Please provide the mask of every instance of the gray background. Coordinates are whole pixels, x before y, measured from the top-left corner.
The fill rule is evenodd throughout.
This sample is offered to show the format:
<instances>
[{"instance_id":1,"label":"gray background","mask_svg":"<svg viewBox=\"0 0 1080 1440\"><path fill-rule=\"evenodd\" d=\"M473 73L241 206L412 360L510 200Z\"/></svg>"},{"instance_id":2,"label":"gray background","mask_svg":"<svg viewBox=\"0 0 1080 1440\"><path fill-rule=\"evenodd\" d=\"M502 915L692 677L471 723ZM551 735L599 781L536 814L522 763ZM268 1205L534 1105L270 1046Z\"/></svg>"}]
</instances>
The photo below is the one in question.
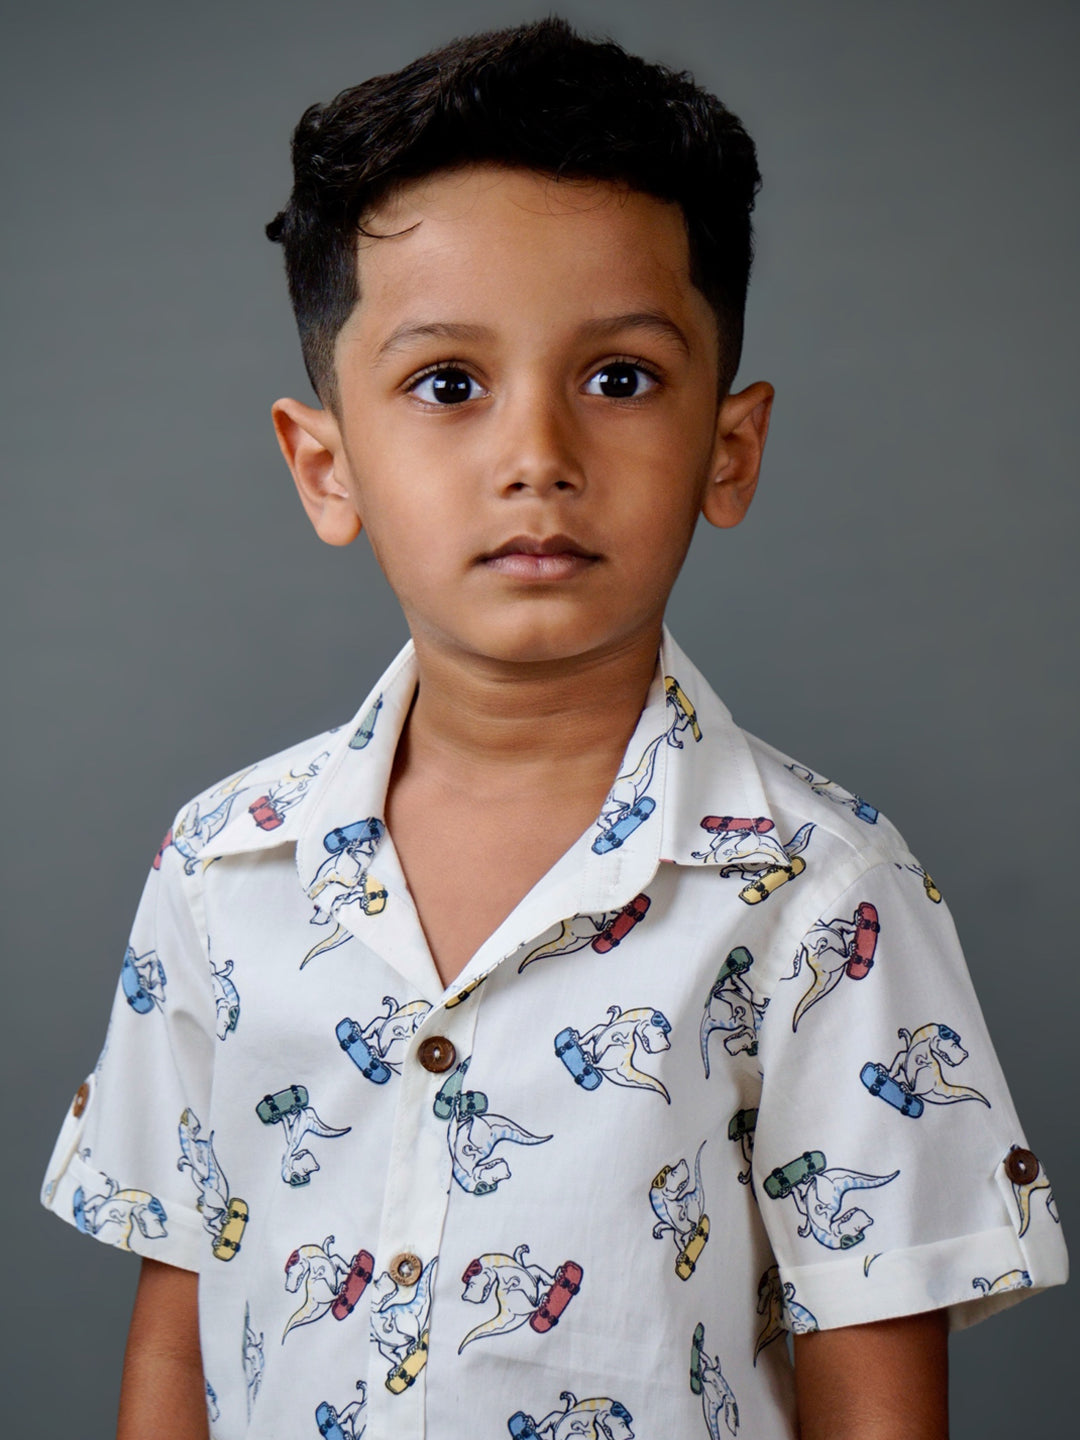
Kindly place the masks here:
<instances>
[{"instance_id":1,"label":"gray background","mask_svg":"<svg viewBox=\"0 0 1080 1440\"><path fill-rule=\"evenodd\" d=\"M279 265L260 228L288 194L287 136L304 106L462 32L542 14L548 7L502 0L419 3L45 3L5 22L4 331L4 615L10 644L5 843L7 1177L5 1407L10 1432L91 1440L111 1434L126 1318L138 1266L45 1216L35 1197L54 1133L74 1088L96 1058L128 926L149 859L174 809L193 792L247 761L348 717L405 632L368 552L320 547L304 520L273 442L267 407L280 393L307 395ZM779 391L763 482L749 521L735 533L700 533L670 608L674 630L746 727L871 799L900 826L949 899L1031 1143L1054 1174L1066 1223L1073 1217L1077 1163L1065 1129L1077 1092L1068 1028L1078 994L1069 895L1074 892L1076 551L1077 117L1078 7L1064 3L648 3L567 3L561 13L655 59L690 67L740 114L758 142L765 179L743 380L771 378ZM954 1344L954 1436L1002 1437L1071 1424L1076 1342L1066 1347L1071 1295L1057 1290L958 1337Z\"/></svg>"}]
</instances>

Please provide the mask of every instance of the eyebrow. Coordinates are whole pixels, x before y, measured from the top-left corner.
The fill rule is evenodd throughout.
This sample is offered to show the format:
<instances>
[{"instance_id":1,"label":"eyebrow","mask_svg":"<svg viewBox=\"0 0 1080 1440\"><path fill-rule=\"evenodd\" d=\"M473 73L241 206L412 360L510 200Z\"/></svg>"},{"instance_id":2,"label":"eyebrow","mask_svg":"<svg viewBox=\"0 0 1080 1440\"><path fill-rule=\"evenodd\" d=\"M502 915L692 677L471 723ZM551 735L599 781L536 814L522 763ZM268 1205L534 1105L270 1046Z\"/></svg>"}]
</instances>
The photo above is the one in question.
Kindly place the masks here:
<instances>
[{"instance_id":1,"label":"eyebrow","mask_svg":"<svg viewBox=\"0 0 1080 1440\"><path fill-rule=\"evenodd\" d=\"M377 348L372 363L377 365L391 355L420 340L435 339L478 342L494 339L494 332L485 326L460 322L405 322L395 328ZM666 315L657 311L635 311L586 321L578 330L578 336L588 340L600 340L628 330L646 331L674 341L688 358L691 353L690 344L682 329Z\"/></svg>"}]
</instances>

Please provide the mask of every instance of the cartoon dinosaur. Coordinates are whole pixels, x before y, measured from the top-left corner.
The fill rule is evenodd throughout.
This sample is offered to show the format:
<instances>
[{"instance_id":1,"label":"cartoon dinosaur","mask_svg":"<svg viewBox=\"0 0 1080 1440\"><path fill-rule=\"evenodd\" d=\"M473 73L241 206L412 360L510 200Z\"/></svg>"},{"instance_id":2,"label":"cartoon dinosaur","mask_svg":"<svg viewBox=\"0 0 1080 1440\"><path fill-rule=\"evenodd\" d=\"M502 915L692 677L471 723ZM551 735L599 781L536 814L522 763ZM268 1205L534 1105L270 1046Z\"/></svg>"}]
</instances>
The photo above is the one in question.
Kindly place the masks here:
<instances>
[{"instance_id":1,"label":"cartoon dinosaur","mask_svg":"<svg viewBox=\"0 0 1080 1440\"><path fill-rule=\"evenodd\" d=\"M560 1395L564 1407L553 1411L538 1422L530 1421L530 1427L519 1431L511 1427L511 1433L539 1440L593 1440L633 1440L632 1417L624 1405L607 1397L596 1397L580 1400L570 1391L563 1391Z\"/></svg>"},{"instance_id":2,"label":"cartoon dinosaur","mask_svg":"<svg viewBox=\"0 0 1080 1440\"><path fill-rule=\"evenodd\" d=\"M216 1011L216 1032L218 1039L223 1040L237 1028L240 1012L240 997L235 983L231 978L234 966L233 960L228 958L220 968L210 958L211 977Z\"/></svg>"},{"instance_id":3,"label":"cartoon dinosaur","mask_svg":"<svg viewBox=\"0 0 1080 1440\"><path fill-rule=\"evenodd\" d=\"M93 1235L123 1250L130 1250L129 1240L137 1232L145 1239L152 1240L167 1236L167 1215L160 1201L150 1193L143 1190L123 1188L111 1177L105 1176L106 1193L87 1196L80 1185L73 1196L73 1214L77 1228L84 1233Z\"/></svg>"},{"instance_id":4,"label":"cartoon dinosaur","mask_svg":"<svg viewBox=\"0 0 1080 1440\"><path fill-rule=\"evenodd\" d=\"M701 1179L701 1155L706 1141L701 1141L695 1157L694 1183L691 1188L688 1161L683 1157L673 1165L663 1167L652 1183L649 1194L650 1204L658 1219L652 1230L653 1237L659 1239L670 1233L677 1251L682 1252L694 1237L704 1213L704 1195Z\"/></svg>"},{"instance_id":5,"label":"cartoon dinosaur","mask_svg":"<svg viewBox=\"0 0 1080 1440\"><path fill-rule=\"evenodd\" d=\"M747 978L748 972L753 963L753 957L743 945L733 949L722 966L706 1001L700 1029L700 1047L706 1078L711 1074L708 1044L711 1034L717 1030L725 1032L724 1047L729 1055L757 1053L757 1027L763 1018L769 999L759 1000Z\"/></svg>"},{"instance_id":6,"label":"cartoon dinosaur","mask_svg":"<svg viewBox=\"0 0 1080 1440\"><path fill-rule=\"evenodd\" d=\"M554 1284L554 1276L539 1265L526 1263L524 1258L529 1252L528 1244L520 1244L511 1255L495 1252L483 1254L473 1261L464 1274L462 1299L477 1305L486 1304L493 1295L497 1305L496 1313L469 1331L458 1348L459 1355L469 1343L479 1339L516 1330L527 1323L538 1307L541 1297Z\"/></svg>"},{"instance_id":7,"label":"cartoon dinosaur","mask_svg":"<svg viewBox=\"0 0 1080 1440\"><path fill-rule=\"evenodd\" d=\"M501 1182L510 1178L512 1173L506 1160L501 1156L493 1157L494 1150L501 1143L540 1145L552 1139L551 1135L535 1136L505 1116L492 1113L472 1113L457 1104L449 1119L447 1136L454 1179L465 1192L481 1195L493 1193Z\"/></svg>"},{"instance_id":8,"label":"cartoon dinosaur","mask_svg":"<svg viewBox=\"0 0 1080 1440\"><path fill-rule=\"evenodd\" d=\"M891 1182L900 1174L899 1170L887 1176L877 1176L834 1166L797 1182L789 1194L803 1218L798 1230L800 1237L812 1236L820 1244L829 1249L848 1249L861 1242L867 1229L874 1223L872 1217L860 1208L842 1209L845 1196L851 1191L879 1187Z\"/></svg>"},{"instance_id":9,"label":"cartoon dinosaur","mask_svg":"<svg viewBox=\"0 0 1080 1440\"><path fill-rule=\"evenodd\" d=\"M311 1104L281 1116L286 1140L280 1173L284 1182L294 1187L309 1183L312 1174L320 1169L318 1162L302 1142L309 1135L327 1138L337 1138L349 1133L351 1127L335 1128L322 1121Z\"/></svg>"},{"instance_id":10,"label":"cartoon dinosaur","mask_svg":"<svg viewBox=\"0 0 1080 1440\"><path fill-rule=\"evenodd\" d=\"M918 1096L927 1103L951 1104L969 1100L979 1101L991 1109L990 1103L982 1093L975 1089L950 1083L944 1078L943 1067L954 1068L968 1058L968 1052L962 1048L959 1034L946 1025L936 1022L923 1025L913 1032L901 1027L897 1033L903 1044L889 1067L889 1075L909 1093Z\"/></svg>"},{"instance_id":11,"label":"cartoon dinosaur","mask_svg":"<svg viewBox=\"0 0 1080 1440\"><path fill-rule=\"evenodd\" d=\"M638 1047L651 1055L670 1048L670 1023L661 1012L648 1007L623 1010L617 1005L608 1006L608 1020L599 1023L579 1037L579 1044L595 1068L615 1084L653 1091L670 1103L669 1093L661 1081L649 1075L637 1067Z\"/></svg>"},{"instance_id":12,"label":"cartoon dinosaur","mask_svg":"<svg viewBox=\"0 0 1080 1440\"><path fill-rule=\"evenodd\" d=\"M720 1440L720 1422L722 1418L731 1435L737 1434L739 1423L739 1411L733 1390L722 1372L718 1356L710 1357L704 1349L704 1326L699 1324L695 1330L691 1374L691 1388L701 1397L703 1413L711 1440Z\"/></svg>"},{"instance_id":13,"label":"cartoon dinosaur","mask_svg":"<svg viewBox=\"0 0 1080 1440\"><path fill-rule=\"evenodd\" d=\"M181 1154L176 1167L181 1171L188 1170L198 1190L197 1207L203 1219L204 1228L216 1238L220 1233L228 1214L229 1188L213 1148L214 1132L205 1138L200 1138L201 1126L197 1116L190 1108L185 1108L180 1117L179 1134Z\"/></svg>"},{"instance_id":14,"label":"cartoon dinosaur","mask_svg":"<svg viewBox=\"0 0 1080 1440\"><path fill-rule=\"evenodd\" d=\"M320 1319L331 1309L356 1258L349 1262L331 1249L336 1238L329 1234L321 1244L303 1244L292 1252L285 1264L285 1288L291 1294L303 1290L303 1301L286 1323L282 1336L282 1344L292 1330Z\"/></svg>"}]
</instances>

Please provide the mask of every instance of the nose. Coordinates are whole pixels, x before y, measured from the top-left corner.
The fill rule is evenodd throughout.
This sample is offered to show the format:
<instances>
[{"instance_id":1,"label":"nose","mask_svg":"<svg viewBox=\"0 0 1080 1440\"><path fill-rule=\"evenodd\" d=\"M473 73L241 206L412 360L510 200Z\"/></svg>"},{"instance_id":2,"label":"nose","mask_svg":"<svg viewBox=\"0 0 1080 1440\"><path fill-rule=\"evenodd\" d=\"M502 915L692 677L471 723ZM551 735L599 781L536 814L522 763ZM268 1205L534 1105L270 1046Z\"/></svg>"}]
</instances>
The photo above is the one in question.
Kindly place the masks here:
<instances>
[{"instance_id":1,"label":"nose","mask_svg":"<svg viewBox=\"0 0 1080 1440\"><path fill-rule=\"evenodd\" d=\"M550 393L539 393L538 387L527 386L513 401L508 401L500 413L494 474L498 493L502 495L531 495L542 497L558 492L575 493L584 489L585 476L581 453L581 438L569 406Z\"/></svg>"}]
</instances>

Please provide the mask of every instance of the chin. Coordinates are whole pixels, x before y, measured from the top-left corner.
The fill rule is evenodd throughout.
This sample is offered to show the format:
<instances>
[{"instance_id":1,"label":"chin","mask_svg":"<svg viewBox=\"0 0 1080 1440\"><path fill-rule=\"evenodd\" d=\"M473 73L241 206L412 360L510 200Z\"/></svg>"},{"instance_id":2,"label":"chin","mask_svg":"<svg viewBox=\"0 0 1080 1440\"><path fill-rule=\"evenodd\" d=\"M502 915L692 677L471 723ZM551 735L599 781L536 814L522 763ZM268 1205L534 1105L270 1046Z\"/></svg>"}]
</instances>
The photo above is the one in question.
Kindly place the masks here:
<instances>
[{"instance_id":1,"label":"chin","mask_svg":"<svg viewBox=\"0 0 1080 1440\"><path fill-rule=\"evenodd\" d=\"M621 617L618 623L604 624L602 617L595 616L585 621L579 615L558 618L522 616L503 625L492 626L476 636L468 646L474 653L502 663L527 664L555 664L603 653L624 643L636 629L629 617Z\"/></svg>"}]
</instances>

